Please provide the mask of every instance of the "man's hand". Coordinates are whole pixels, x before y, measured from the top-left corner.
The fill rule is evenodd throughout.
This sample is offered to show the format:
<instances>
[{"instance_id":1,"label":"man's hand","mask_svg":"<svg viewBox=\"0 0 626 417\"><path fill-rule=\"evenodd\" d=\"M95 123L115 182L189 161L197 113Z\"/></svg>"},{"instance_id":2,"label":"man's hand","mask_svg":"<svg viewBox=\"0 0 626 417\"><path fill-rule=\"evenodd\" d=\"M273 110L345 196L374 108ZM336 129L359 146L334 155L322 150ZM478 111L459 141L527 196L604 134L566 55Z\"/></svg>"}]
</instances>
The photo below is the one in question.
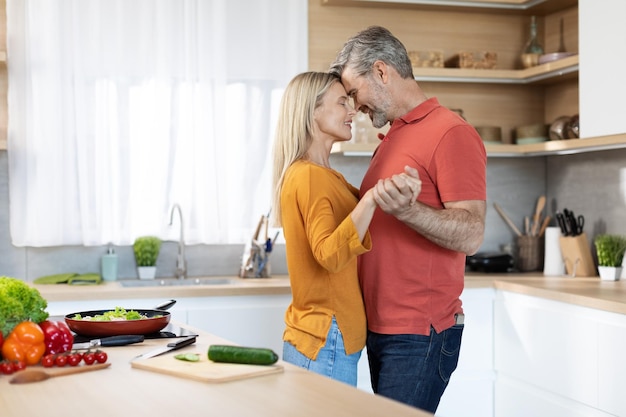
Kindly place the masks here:
<instances>
[{"instance_id":1,"label":"man's hand","mask_svg":"<svg viewBox=\"0 0 626 417\"><path fill-rule=\"evenodd\" d=\"M377 184L373 187L374 198L379 207L386 213L396 215L415 204L415 202L421 191L421 183L417 169L405 165L405 173L397 174L389 178L379 180Z\"/></svg>"}]
</instances>

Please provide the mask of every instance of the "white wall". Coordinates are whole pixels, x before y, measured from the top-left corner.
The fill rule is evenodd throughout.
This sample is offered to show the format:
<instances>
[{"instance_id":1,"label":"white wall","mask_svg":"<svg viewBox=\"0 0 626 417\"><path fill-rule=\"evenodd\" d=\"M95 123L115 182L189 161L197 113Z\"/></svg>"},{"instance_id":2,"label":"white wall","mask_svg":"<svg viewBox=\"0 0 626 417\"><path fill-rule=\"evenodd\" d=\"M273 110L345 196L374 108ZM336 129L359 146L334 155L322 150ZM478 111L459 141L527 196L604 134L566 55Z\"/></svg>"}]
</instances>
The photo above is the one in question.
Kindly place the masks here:
<instances>
[{"instance_id":1,"label":"white wall","mask_svg":"<svg viewBox=\"0 0 626 417\"><path fill-rule=\"evenodd\" d=\"M626 123L624 98L626 94L626 84L623 80L623 75L626 68L626 26L623 22L626 18L626 0L579 0L579 45L580 61L579 86L580 102L580 134L582 138L622 133L626 132Z\"/></svg>"}]
</instances>

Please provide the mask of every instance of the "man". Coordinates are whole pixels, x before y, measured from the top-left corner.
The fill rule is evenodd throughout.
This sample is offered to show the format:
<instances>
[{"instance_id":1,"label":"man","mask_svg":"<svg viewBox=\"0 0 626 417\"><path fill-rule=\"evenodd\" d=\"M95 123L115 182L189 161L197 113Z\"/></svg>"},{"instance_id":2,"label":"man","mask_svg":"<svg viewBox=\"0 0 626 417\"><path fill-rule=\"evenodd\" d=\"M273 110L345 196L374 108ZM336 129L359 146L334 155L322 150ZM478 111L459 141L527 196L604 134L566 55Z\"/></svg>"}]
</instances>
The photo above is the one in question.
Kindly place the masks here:
<instances>
[{"instance_id":1,"label":"man","mask_svg":"<svg viewBox=\"0 0 626 417\"><path fill-rule=\"evenodd\" d=\"M375 153L361 185L361 195L372 187L382 212L377 211L370 225L373 248L359 258L359 277L363 292L368 323L367 349L374 392L434 413L458 361L464 318L460 297L464 284L465 257L478 251L483 239L486 205L486 151L476 131L459 116L439 104L436 98L428 99L414 79L410 61L404 45L384 27L370 27L349 39L331 66L331 72L339 75L357 110L369 115L374 126L379 128L391 121L391 126ZM378 180L391 177L408 165L415 168L421 182L421 189L416 201L393 185L393 179Z\"/></svg>"}]
</instances>

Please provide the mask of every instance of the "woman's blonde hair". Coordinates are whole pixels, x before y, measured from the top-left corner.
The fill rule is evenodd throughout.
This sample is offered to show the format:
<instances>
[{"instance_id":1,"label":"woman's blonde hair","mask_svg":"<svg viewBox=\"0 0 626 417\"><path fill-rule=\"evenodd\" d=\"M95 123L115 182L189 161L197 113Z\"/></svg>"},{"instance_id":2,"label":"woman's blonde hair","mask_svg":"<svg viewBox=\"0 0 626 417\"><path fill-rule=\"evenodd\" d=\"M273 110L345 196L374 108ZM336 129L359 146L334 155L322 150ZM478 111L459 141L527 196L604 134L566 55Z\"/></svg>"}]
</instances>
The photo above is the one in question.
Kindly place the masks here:
<instances>
[{"instance_id":1,"label":"woman's blonde hair","mask_svg":"<svg viewBox=\"0 0 626 417\"><path fill-rule=\"evenodd\" d=\"M281 227L281 215L282 211L280 205L282 187L286 171L295 161L305 158L311 144L314 122L314 111L321 103L323 97L328 90L335 82L339 82L339 78L335 75L321 72L305 72L294 77L287 86L283 95L279 110L273 152L273 175L272 224L277 227Z\"/></svg>"}]
</instances>

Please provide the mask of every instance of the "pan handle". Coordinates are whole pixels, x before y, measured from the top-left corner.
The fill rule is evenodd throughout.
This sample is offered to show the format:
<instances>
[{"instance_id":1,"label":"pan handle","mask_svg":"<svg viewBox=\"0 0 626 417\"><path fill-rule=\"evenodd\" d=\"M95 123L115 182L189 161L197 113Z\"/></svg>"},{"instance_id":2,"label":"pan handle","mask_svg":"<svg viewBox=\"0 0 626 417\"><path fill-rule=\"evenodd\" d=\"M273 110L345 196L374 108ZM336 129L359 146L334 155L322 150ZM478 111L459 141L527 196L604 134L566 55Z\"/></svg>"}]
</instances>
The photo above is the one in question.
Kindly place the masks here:
<instances>
[{"instance_id":1,"label":"pan handle","mask_svg":"<svg viewBox=\"0 0 626 417\"><path fill-rule=\"evenodd\" d=\"M153 309L158 310L167 310L171 307L176 303L176 300L173 300L173 299L158 305Z\"/></svg>"}]
</instances>

